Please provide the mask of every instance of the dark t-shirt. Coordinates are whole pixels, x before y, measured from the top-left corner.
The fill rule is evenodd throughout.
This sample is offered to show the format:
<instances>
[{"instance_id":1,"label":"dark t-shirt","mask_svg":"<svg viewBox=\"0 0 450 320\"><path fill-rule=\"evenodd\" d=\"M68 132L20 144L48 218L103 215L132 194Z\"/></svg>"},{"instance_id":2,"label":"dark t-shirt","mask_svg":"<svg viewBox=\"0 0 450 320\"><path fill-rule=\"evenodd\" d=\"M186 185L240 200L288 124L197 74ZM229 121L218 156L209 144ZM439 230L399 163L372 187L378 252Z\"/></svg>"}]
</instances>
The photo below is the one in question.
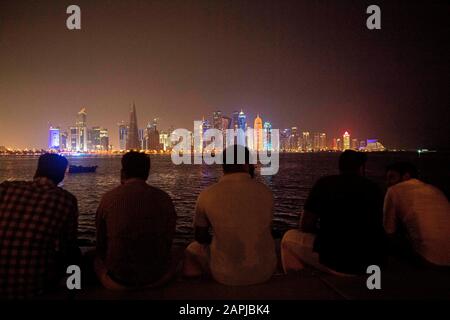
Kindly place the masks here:
<instances>
[{"instance_id":1,"label":"dark t-shirt","mask_svg":"<svg viewBox=\"0 0 450 320\"><path fill-rule=\"evenodd\" d=\"M98 209L96 218L97 230L97 250L99 257L103 259L109 273L110 277L122 284L129 286L140 286L150 284L158 280L166 272L169 265L172 241L175 231L176 217L175 208L169 195L163 191L148 185L143 180L135 179L127 182L104 195Z\"/></svg>"},{"instance_id":2,"label":"dark t-shirt","mask_svg":"<svg viewBox=\"0 0 450 320\"><path fill-rule=\"evenodd\" d=\"M355 175L337 175L322 178L315 184L305 204L305 209L319 216L318 233L315 244L315 250L319 253L320 263L338 272L357 274L365 273L368 266L373 264L378 265L382 264L385 240L382 219L383 197L378 187L371 181L363 177Z\"/></svg>"}]
</instances>

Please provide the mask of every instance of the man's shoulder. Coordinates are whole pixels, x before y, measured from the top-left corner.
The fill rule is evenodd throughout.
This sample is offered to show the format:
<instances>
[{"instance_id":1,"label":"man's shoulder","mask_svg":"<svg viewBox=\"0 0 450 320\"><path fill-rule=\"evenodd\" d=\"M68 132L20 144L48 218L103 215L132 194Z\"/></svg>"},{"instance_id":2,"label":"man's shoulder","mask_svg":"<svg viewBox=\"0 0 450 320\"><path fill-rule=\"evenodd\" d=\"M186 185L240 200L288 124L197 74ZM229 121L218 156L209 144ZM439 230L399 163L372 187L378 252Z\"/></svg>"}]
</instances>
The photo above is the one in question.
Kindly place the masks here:
<instances>
[{"instance_id":1,"label":"man's shoulder","mask_svg":"<svg viewBox=\"0 0 450 320\"><path fill-rule=\"evenodd\" d=\"M159 199L166 201L172 202L172 199L170 195L165 191L159 188L154 186L148 185L148 189L152 194L154 196Z\"/></svg>"},{"instance_id":2,"label":"man's shoulder","mask_svg":"<svg viewBox=\"0 0 450 320\"><path fill-rule=\"evenodd\" d=\"M17 180L19 181L5 181L0 184L0 188L4 189L17 188L22 188L31 187L32 183L32 181L21 181Z\"/></svg>"},{"instance_id":3,"label":"man's shoulder","mask_svg":"<svg viewBox=\"0 0 450 320\"><path fill-rule=\"evenodd\" d=\"M59 195L67 200L67 201L72 203L75 204L77 203L77 198L70 192L60 187L56 187L56 192L60 194Z\"/></svg>"}]
</instances>

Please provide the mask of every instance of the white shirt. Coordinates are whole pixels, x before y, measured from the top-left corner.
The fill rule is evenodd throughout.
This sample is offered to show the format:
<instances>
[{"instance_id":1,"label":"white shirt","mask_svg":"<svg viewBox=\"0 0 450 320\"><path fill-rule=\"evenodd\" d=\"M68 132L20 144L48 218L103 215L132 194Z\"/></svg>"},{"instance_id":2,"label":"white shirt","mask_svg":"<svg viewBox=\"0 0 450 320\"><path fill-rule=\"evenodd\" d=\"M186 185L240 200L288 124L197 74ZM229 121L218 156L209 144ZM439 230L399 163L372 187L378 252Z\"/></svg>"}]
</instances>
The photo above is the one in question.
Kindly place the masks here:
<instances>
[{"instance_id":1,"label":"white shirt","mask_svg":"<svg viewBox=\"0 0 450 320\"><path fill-rule=\"evenodd\" d=\"M265 185L252 179L249 174L243 173L225 174L219 182L204 190L199 196L197 201L194 225L202 227L211 226L214 234L210 249L210 264L211 272L216 281L228 285L248 285L263 282L269 279L275 270L277 262L274 243L271 233L271 227L273 215L273 196L271 190Z\"/></svg>"},{"instance_id":2,"label":"white shirt","mask_svg":"<svg viewBox=\"0 0 450 320\"><path fill-rule=\"evenodd\" d=\"M450 205L445 195L438 189L430 185L416 179L411 179L390 187L385 197L384 210L384 226L387 233L391 234L395 233L398 223L401 223L404 227L415 251L428 261L438 265L450 265Z\"/></svg>"}]
</instances>

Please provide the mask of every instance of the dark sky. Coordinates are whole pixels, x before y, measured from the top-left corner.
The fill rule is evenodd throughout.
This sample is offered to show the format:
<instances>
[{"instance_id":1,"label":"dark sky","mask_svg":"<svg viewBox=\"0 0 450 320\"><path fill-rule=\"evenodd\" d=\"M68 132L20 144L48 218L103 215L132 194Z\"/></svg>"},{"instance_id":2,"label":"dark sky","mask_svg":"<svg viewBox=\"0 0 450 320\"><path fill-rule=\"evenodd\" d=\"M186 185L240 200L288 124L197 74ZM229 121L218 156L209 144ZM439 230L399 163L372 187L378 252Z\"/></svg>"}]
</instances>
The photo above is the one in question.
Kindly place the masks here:
<instances>
[{"instance_id":1,"label":"dark sky","mask_svg":"<svg viewBox=\"0 0 450 320\"><path fill-rule=\"evenodd\" d=\"M89 126L99 125L109 128L112 144L117 146L117 121L127 120L130 104L136 102L140 128L153 117L159 117L162 130L170 126L192 128L193 121L220 108L226 115L241 107L253 119L258 111L264 120L270 120L275 128L298 126L300 130L323 131L330 137L341 135L345 129L358 138L378 138L389 147L413 147L450 148L449 129L450 110L449 73L450 6L447 1L270 1L266 0L240 1L227 0L105 1L46 1L0 0L0 145L23 147L46 147L48 124L68 126L73 124L77 113L83 105L87 108ZM366 6L377 3L382 9L382 31L371 31L366 28ZM82 31L69 31L66 27L66 7L71 4L80 5L82 12Z\"/></svg>"}]
</instances>

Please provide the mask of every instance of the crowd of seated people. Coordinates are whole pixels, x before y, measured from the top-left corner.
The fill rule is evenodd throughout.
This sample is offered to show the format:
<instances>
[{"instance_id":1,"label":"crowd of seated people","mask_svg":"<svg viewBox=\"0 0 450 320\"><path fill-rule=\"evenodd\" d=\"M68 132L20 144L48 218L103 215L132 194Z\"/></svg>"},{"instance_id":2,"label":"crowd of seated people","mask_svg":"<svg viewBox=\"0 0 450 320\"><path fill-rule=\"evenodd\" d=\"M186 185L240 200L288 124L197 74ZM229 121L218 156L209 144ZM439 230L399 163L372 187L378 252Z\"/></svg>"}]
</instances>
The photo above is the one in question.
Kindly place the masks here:
<instances>
[{"instance_id":1,"label":"crowd of seated people","mask_svg":"<svg viewBox=\"0 0 450 320\"><path fill-rule=\"evenodd\" d=\"M166 284L176 273L186 277L209 277L220 283L231 286L250 285L268 281L276 271L278 262L274 240L271 233L274 210L274 201L271 189L255 179L255 167L248 149L240 146L232 146L223 151L223 159L234 159L223 163L223 175L218 182L208 187L198 195L194 216L194 240L185 250L183 258L176 261L171 252L177 217L172 199L167 193L146 183L150 172L150 156L137 152L129 152L122 157L121 184L103 196L96 214L96 247L90 268L94 271L99 282L107 289L153 288ZM353 276L364 274L369 265L384 265L388 253L406 256L413 263L446 267L450 266L450 205L444 194L436 188L419 180L417 170L409 163L398 163L388 166L386 176L389 189L384 198L381 190L365 176L366 154L348 150L341 154L339 161L339 174L320 178L313 187L305 204L299 228L285 233L281 241L281 264L285 273L297 272L307 266L338 276ZM77 200L73 195L57 186L63 181L68 162L62 155L45 154L40 157L33 181L6 181L0 184L0 298L31 298L59 286L69 265L80 265L83 258L77 244L78 211ZM244 161L237 161L238 155L244 155Z\"/></svg>"}]
</instances>

